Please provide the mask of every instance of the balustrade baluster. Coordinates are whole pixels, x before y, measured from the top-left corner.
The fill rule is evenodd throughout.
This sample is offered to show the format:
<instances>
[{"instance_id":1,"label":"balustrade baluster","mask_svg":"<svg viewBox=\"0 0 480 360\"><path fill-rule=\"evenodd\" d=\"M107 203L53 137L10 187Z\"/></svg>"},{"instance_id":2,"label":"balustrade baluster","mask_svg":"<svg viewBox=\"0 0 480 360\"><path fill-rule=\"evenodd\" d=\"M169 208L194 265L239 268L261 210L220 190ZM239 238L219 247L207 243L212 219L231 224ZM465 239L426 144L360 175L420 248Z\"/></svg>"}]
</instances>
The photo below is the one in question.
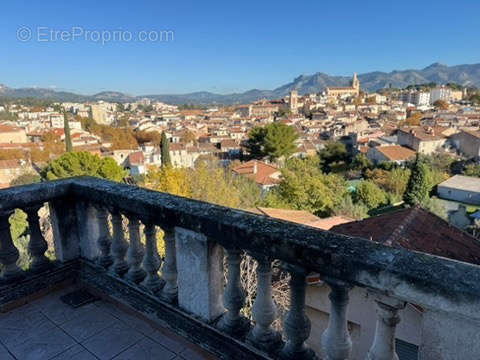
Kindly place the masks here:
<instances>
[{"instance_id":1,"label":"balustrade baluster","mask_svg":"<svg viewBox=\"0 0 480 360\"><path fill-rule=\"evenodd\" d=\"M139 227L140 223L138 218L133 214L128 215L129 221L128 225L129 231L129 239L130 241L127 253L127 260L129 267L126 277L129 280L135 283L140 283L145 277L146 273L141 267L142 262L144 253L142 245L140 239L140 232Z\"/></svg>"},{"instance_id":2,"label":"balustrade baluster","mask_svg":"<svg viewBox=\"0 0 480 360\"><path fill-rule=\"evenodd\" d=\"M128 245L124 238L123 223L122 215L117 211L112 211L113 239L111 248L111 252L113 256L113 263L110 269L115 274L119 276L123 276L128 270L128 265L125 260L125 256L128 248Z\"/></svg>"},{"instance_id":3,"label":"balustrade baluster","mask_svg":"<svg viewBox=\"0 0 480 360\"><path fill-rule=\"evenodd\" d=\"M398 360L395 347L395 332L397 324L400 322L399 310L405 308L405 303L392 298L380 297L375 300L376 304L376 311L377 317L374 340L372 346L369 351L367 356L367 360Z\"/></svg>"},{"instance_id":4,"label":"balustrade baluster","mask_svg":"<svg viewBox=\"0 0 480 360\"><path fill-rule=\"evenodd\" d=\"M164 228L165 254L165 260L162 269L162 277L165 282L165 284L160 294L162 299L168 302L174 302L177 298L178 293L177 276L176 253L175 237L175 233L173 228Z\"/></svg>"},{"instance_id":5,"label":"balustrade baluster","mask_svg":"<svg viewBox=\"0 0 480 360\"><path fill-rule=\"evenodd\" d=\"M30 239L28 245L28 249L31 259L30 269L35 272L40 271L46 268L50 263L45 254L48 248L48 244L44 238L40 228L38 211L44 205L38 205L30 207L23 209L27 214L27 220L29 225Z\"/></svg>"},{"instance_id":6,"label":"balustrade baluster","mask_svg":"<svg viewBox=\"0 0 480 360\"><path fill-rule=\"evenodd\" d=\"M164 284L164 283L158 274L158 272L161 266L161 259L158 253L157 244L156 233L156 229L154 224L149 221L145 221L145 227L144 231L146 238L146 247L145 255L143 259L142 265L146 272L146 276L142 284L154 294L158 293Z\"/></svg>"},{"instance_id":7,"label":"balustrade baluster","mask_svg":"<svg viewBox=\"0 0 480 360\"><path fill-rule=\"evenodd\" d=\"M10 216L13 212L13 210L9 211L4 211L0 212L0 262L3 266L1 276L2 280L8 281L17 279L23 275L22 270L18 267L17 262L19 258L19 252L13 243L11 235L9 219Z\"/></svg>"},{"instance_id":8,"label":"balustrade baluster","mask_svg":"<svg viewBox=\"0 0 480 360\"><path fill-rule=\"evenodd\" d=\"M241 315L240 311L245 304L245 292L241 285L240 278L240 267L242 251L237 249L227 249L227 255L228 275L227 284L223 296L223 303L227 311L223 316L218 325L219 328L229 334L238 337L242 337L247 333L250 327L249 320L242 315Z\"/></svg>"},{"instance_id":9,"label":"balustrade baluster","mask_svg":"<svg viewBox=\"0 0 480 360\"><path fill-rule=\"evenodd\" d=\"M346 313L349 298L348 293L352 286L340 280L331 279L326 281L331 289L329 297L331 303L331 307L327 329L324 332L322 338L322 346L328 360L344 360L350 358L352 347L352 343L348 329Z\"/></svg>"},{"instance_id":10,"label":"balustrade baluster","mask_svg":"<svg viewBox=\"0 0 480 360\"><path fill-rule=\"evenodd\" d=\"M290 309L286 317L284 324L284 331L287 337L287 341L280 356L284 359L304 359L309 360L316 359L316 356L312 349L308 348L305 343L310 334L311 326L310 321L305 312L306 280L308 273L306 269L297 266L287 265L286 268L290 273L291 277L289 282L290 288Z\"/></svg>"},{"instance_id":11,"label":"balustrade baluster","mask_svg":"<svg viewBox=\"0 0 480 360\"><path fill-rule=\"evenodd\" d=\"M97 242L98 246L100 250L100 255L97 260L97 263L107 269L113 263L113 259L111 253L111 244L112 242L108 222L108 212L106 208L102 206L96 206L99 231L99 236Z\"/></svg>"},{"instance_id":12,"label":"balustrade baluster","mask_svg":"<svg viewBox=\"0 0 480 360\"><path fill-rule=\"evenodd\" d=\"M248 342L260 349L269 352L278 351L281 345L281 338L279 333L274 330L271 326L276 317L276 306L273 301L272 296L272 286L271 281L272 275L271 264L271 260L267 258L257 258L258 265L257 270L257 294L252 309L252 313L255 324L247 339Z\"/></svg>"}]
</instances>

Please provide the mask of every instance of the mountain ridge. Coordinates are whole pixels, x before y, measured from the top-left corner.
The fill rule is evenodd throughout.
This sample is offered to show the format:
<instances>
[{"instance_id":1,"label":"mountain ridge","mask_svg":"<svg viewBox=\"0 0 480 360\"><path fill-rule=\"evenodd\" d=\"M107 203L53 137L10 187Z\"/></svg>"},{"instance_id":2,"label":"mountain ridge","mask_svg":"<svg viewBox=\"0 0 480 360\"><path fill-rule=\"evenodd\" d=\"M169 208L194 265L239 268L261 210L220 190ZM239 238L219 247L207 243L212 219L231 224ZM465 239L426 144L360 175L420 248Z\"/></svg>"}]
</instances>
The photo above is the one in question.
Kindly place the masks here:
<instances>
[{"instance_id":1,"label":"mountain ridge","mask_svg":"<svg viewBox=\"0 0 480 360\"><path fill-rule=\"evenodd\" d=\"M190 103L195 104L226 104L224 105L247 103L263 98L272 99L284 97L292 90L296 90L301 94L320 92L329 86L349 86L352 76L335 76L320 72L309 75L299 75L290 82L271 90L253 89L243 92L228 94L218 94L206 91L200 91L182 94L155 94L135 96L116 91L104 91L91 95L82 95L71 92L40 88L10 88L0 83L0 97L9 98L24 98L29 97L59 101L96 101L101 100L115 102L132 102L144 98L176 104ZM402 88L411 85L434 82L438 84L455 83L465 86L471 86L480 87L480 63L474 64L465 64L449 66L436 62L422 69L393 70L389 72L374 71L357 75L363 90L374 91L391 86L397 88Z\"/></svg>"}]
</instances>

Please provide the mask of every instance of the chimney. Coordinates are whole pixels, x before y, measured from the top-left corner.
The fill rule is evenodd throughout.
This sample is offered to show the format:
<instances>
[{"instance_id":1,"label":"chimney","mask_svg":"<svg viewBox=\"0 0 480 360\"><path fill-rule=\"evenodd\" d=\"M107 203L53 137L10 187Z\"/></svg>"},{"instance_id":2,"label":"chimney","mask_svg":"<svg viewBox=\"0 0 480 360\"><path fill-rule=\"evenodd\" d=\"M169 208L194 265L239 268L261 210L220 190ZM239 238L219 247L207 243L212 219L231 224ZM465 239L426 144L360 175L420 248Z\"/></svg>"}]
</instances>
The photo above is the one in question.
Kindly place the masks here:
<instances>
[{"instance_id":1,"label":"chimney","mask_svg":"<svg viewBox=\"0 0 480 360\"><path fill-rule=\"evenodd\" d=\"M254 160L253 171L254 174L257 174L257 160Z\"/></svg>"}]
</instances>

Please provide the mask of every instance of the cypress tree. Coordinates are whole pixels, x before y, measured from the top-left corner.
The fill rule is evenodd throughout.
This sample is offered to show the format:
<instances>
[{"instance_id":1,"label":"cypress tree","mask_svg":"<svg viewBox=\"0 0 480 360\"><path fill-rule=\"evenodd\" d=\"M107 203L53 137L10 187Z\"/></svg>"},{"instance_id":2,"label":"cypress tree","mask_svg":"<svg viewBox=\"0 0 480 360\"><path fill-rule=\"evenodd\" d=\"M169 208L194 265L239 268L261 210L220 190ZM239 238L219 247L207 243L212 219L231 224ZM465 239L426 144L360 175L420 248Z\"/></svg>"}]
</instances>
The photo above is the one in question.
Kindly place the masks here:
<instances>
[{"instance_id":1,"label":"cypress tree","mask_svg":"<svg viewBox=\"0 0 480 360\"><path fill-rule=\"evenodd\" d=\"M165 133L166 132L162 132L161 141L161 154L162 166L171 166L171 161L169 151L169 141Z\"/></svg>"},{"instance_id":2,"label":"cypress tree","mask_svg":"<svg viewBox=\"0 0 480 360\"><path fill-rule=\"evenodd\" d=\"M65 111L64 114L64 128L65 138L66 152L72 152L73 150L69 125L67 113Z\"/></svg>"},{"instance_id":3,"label":"cypress tree","mask_svg":"<svg viewBox=\"0 0 480 360\"><path fill-rule=\"evenodd\" d=\"M427 176L427 170L426 166L419 158L418 153L412 168L411 173L404 196L404 201L408 204L412 206L418 205L428 198L429 194L429 186Z\"/></svg>"}]
</instances>

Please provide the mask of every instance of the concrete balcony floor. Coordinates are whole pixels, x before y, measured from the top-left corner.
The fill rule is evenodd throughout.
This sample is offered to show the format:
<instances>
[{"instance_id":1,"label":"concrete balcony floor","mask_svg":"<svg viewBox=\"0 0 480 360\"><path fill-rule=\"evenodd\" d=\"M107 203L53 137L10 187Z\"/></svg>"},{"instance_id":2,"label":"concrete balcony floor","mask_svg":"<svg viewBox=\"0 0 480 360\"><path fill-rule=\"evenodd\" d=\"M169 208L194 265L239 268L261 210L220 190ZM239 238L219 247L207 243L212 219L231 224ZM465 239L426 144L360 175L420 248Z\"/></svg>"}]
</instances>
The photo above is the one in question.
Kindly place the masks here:
<instances>
[{"instance_id":1,"label":"concrete balcony floor","mask_svg":"<svg viewBox=\"0 0 480 360\"><path fill-rule=\"evenodd\" d=\"M135 360L159 359L174 360L217 359L213 355L167 330L136 316L136 314L102 299L75 309L61 301L59 297L76 289L73 286L52 293L5 313L0 313L0 360L52 360L92 360L96 359Z\"/></svg>"}]
</instances>

